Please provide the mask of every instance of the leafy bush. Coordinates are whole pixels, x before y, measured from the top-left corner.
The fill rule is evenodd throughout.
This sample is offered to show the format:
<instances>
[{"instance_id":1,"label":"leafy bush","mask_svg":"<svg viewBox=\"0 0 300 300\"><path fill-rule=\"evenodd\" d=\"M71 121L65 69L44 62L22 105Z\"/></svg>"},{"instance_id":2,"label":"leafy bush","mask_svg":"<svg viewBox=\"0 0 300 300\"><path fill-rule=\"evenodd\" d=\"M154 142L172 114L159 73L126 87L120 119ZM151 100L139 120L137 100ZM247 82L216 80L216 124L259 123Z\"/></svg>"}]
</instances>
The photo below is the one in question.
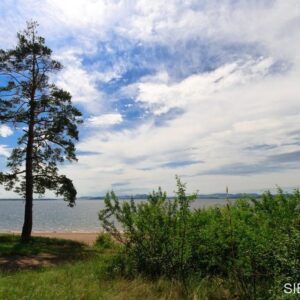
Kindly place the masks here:
<instances>
[{"instance_id":1,"label":"leafy bush","mask_svg":"<svg viewBox=\"0 0 300 300\"><path fill-rule=\"evenodd\" d=\"M111 249L114 247L115 247L115 243L110 235L106 233L100 233L95 242L95 246L98 250L102 250Z\"/></svg>"},{"instance_id":2,"label":"leafy bush","mask_svg":"<svg viewBox=\"0 0 300 300\"><path fill-rule=\"evenodd\" d=\"M208 291L208 282L214 282L214 286L219 282L226 282L226 292L238 299L284 299L283 287L285 283L300 282L300 194L298 190L291 194L284 194L280 188L275 196L266 191L259 199L246 197L219 207L214 207L191 210L190 205L191 201L195 200L196 195L186 196L186 186L177 178L177 190L175 199L169 199L161 189L149 195L147 200L140 203L133 201L121 203L113 192L107 194L105 201L106 207L99 214L99 218L104 229L122 244L124 245L118 259L117 269L123 274L127 273L133 276L141 273L150 277L156 277L163 276L178 279L186 286L188 282L199 280L199 295L203 295L204 282Z\"/></svg>"},{"instance_id":3,"label":"leafy bush","mask_svg":"<svg viewBox=\"0 0 300 300\"><path fill-rule=\"evenodd\" d=\"M124 253L130 257L136 272L143 273L151 277L155 277L163 275L170 277L177 276L185 278L191 267L191 254L190 244L188 240L191 233L191 227L189 223L191 219L190 202L195 199L195 195L187 196L185 192L185 186L177 178L177 196L173 199L168 199L166 194L161 189L149 195L147 201L142 203L137 204L133 201L120 203L116 195L112 192L107 194L105 201L106 208L99 213L99 218L104 229L125 246ZM122 232L117 228L115 221L122 225Z\"/></svg>"}]
</instances>

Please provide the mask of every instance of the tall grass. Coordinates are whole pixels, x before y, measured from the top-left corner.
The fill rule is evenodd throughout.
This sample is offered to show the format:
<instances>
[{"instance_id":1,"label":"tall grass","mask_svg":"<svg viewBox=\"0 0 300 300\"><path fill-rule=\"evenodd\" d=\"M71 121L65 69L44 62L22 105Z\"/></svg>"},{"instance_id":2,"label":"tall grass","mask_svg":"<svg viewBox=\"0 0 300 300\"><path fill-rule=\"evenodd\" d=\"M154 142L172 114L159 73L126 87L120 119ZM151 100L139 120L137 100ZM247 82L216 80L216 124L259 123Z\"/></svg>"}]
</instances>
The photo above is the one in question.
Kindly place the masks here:
<instances>
[{"instance_id":1,"label":"tall grass","mask_svg":"<svg viewBox=\"0 0 300 300\"><path fill-rule=\"evenodd\" d=\"M0 300L19 300L23 299L34 300L51 300L56 299L69 300L97 300L101 299L110 300L126 300L130 299L135 300L146 299L177 300L181 300L185 298L183 285L177 280L173 280L163 277L152 280L147 279L141 276L135 276L135 278L128 278L115 274L111 268L115 262L113 253L119 246L111 243L107 237L100 237L94 252L94 256L85 259L63 264L53 267L45 267L33 270L25 270L6 272L0 271ZM207 299L202 297L197 289L198 283L195 283L189 299ZM208 290L208 285L206 282L203 287ZM219 294L224 294L219 287ZM196 295L200 294L201 298Z\"/></svg>"}]
</instances>

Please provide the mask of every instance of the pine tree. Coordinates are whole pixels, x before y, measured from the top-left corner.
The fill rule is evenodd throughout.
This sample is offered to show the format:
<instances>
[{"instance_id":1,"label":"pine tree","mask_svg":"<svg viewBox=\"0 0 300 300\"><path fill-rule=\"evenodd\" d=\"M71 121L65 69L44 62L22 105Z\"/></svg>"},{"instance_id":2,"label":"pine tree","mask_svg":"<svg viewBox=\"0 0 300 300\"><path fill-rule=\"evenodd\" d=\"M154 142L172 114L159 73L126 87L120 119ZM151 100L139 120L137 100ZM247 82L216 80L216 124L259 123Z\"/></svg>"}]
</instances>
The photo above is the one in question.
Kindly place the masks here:
<instances>
[{"instance_id":1,"label":"pine tree","mask_svg":"<svg viewBox=\"0 0 300 300\"><path fill-rule=\"evenodd\" d=\"M57 164L66 161L77 161L74 144L78 139L78 132L77 125L82 122L80 111L72 105L70 93L59 88L54 84L49 82L49 75L54 74L62 69L62 65L57 61L51 58L52 51L45 44L45 39L37 34L38 23L29 21L25 30L17 34L18 43L15 49L9 50L0 50L0 122L13 125L19 135L16 146L12 151L7 163L8 172L0 172L0 181L7 190L13 190L18 193L25 199L25 208L24 223L22 231L22 240L27 240L31 237L32 225L33 194L44 194L47 189L55 191L57 195L61 195L72 207L75 203L76 191L71 180L64 175L59 175Z\"/></svg>"}]
</instances>

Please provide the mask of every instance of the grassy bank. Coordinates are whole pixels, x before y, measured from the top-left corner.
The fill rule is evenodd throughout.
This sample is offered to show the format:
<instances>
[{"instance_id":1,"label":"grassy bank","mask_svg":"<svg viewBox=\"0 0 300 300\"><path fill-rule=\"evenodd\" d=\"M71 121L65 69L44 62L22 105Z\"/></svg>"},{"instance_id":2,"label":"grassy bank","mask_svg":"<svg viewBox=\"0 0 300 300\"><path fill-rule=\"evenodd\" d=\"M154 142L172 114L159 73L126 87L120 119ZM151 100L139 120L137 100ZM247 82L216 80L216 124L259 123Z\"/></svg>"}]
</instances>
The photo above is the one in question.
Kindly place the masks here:
<instances>
[{"instance_id":1,"label":"grassy bank","mask_svg":"<svg viewBox=\"0 0 300 300\"><path fill-rule=\"evenodd\" d=\"M52 299L146 299L182 299L182 288L178 282L166 279L150 280L138 276L133 279L117 276L114 271L114 256L119 247L106 238L99 238L98 244L93 247L88 247L82 244L75 242L63 240L35 237L27 244L19 244L19 237L11 235L0 235L0 258L9 258L18 256L23 258L30 257L32 258L41 254L50 254L58 258L52 266L34 266L33 270L31 265L26 268L15 268L9 269L0 265L0 299L6 300L15 299L31 299L29 300Z\"/></svg>"},{"instance_id":2,"label":"grassy bank","mask_svg":"<svg viewBox=\"0 0 300 300\"><path fill-rule=\"evenodd\" d=\"M94 258L84 262L79 262L73 265L70 264L53 268L49 268L36 271L25 271L0 278L0 295L1 299L26 299L30 300L51 299L68 299L72 300L79 299L134 299L138 300L143 299L183 299L180 295L180 289L169 281L165 280L160 280L153 282L139 278L132 280L121 278L110 279L102 269L105 265L104 261L98 258Z\"/></svg>"},{"instance_id":3,"label":"grassy bank","mask_svg":"<svg viewBox=\"0 0 300 300\"><path fill-rule=\"evenodd\" d=\"M151 279L138 274L133 277L121 275L119 269L120 245L114 242L106 235L100 236L96 245L88 247L80 243L64 240L34 237L29 244L19 244L19 236L7 235L0 235L0 258L29 258L37 257L41 254L49 254L59 258L50 266L46 265L32 266L17 268L7 268L0 264L0 300L18 300L22 299L39 300L68 299L72 300L83 299L91 300L102 299L112 300L125 299L139 300L166 299L174 300L189 299L233 299L228 284L219 278L212 278L199 281L195 279L190 282L188 294L180 281L162 276L159 278ZM71 253L74 248L76 255Z\"/></svg>"},{"instance_id":4,"label":"grassy bank","mask_svg":"<svg viewBox=\"0 0 300 300\"><path fill-rule=\"evenodd\" d=\"M75 259L79 257L84 254L88 248L84 244L72 241L73 240L55 239L48 238L42 237L36 237L32 238L29 242L25 243L21 243L19 235L4 234L0 234L0 256L17 255L35 255L41 253L46 253L54 255L63 259Z\"/></svg>"},{"instance_id":5,"label":"grassy bank","mask_svg":"<svg viewBox=\"0 0 300 300\"><path fill-rule=\"evenodd\" d=\"M267 192L259 199L246 197L220 207L214 207L191 210L190 205L196 195L186 196L185 187L178 179L176 197L171 200L160 189L150 195L146 201L139 203L131 202L120 202L113 192L108 194L105 200L105 208L98 214L101 224L107 233L100 236L93 247L70 241L42 238L33 238L29 244L21 244L16 236L4 235L0 236L0 299L151 299L199 299L216 300L251 299L255 300L280 299L298 299L299 294L284 294L284 283L300 282L300 193L285 194L279 189L276 195ZM31 260L40 259L37 264L31 265L22 264L13 266L1 263L1 259L22 260L23 257ZM115 227L115 220L122 225L122 231ZM50 259L51 264L45 263L45 257Z\"/></svg>"},{"instance_id":6,"label":"grassy bank","mask_svg":"<svg viewBox=\"0 0 300 300\"><path fill-rule=\"evenodd\" d=\"M171 201L161 189L149 195L147 201L142 203L128 202L121 202L113 192L108 194L105 200L106 207L100 212L99 217L103 227L123 245L118 264L119 270L122 274L134 277L140 274L149 278L156 278L166 277L181 282L188 296L195 294L202 299L299 299L296 293L287 294L283 292L286 283L300 282L300 192L296 190L288 195L279 189L275 195L268 192L264 193L260 199L245 196L232 203L228 200L225 206L198 209L192 210L189 204L196 199L196 195L187 195L185 186L177 177L177 186L176 197ZM122 226L122 233L115 226L115 218Z\"/></svg>"}]
</instances>

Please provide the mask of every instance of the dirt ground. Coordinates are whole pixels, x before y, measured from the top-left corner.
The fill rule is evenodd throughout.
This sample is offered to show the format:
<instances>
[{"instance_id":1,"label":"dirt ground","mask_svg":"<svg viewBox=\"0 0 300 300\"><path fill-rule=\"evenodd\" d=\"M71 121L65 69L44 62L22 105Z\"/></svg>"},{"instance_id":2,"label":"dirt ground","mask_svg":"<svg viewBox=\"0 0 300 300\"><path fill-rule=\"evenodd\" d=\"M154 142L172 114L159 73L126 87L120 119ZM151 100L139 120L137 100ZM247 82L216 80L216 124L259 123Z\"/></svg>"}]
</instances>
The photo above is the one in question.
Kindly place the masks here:
<instances>
[{"instance_id":1,"label":"dirt ground","mask_svg":"<svg viewBox=\"0 0 300 300\"><path fill-rule=\"evenodd\" d=\"M56 265L65 260L60 257L47 253L39 253L39 254L23 256L20 255L0 256L0 269L6 269L10 270L17 269L23 269L34 268L44 266L49 266ZM31 236L36 236L53 238L66 239L81 242L86 244L90 246L94 244L99 233L93 232L33 232ZM15 232L13 234L19 234L21 233Z\"/></svg>"},{"instance_id":2,"label":"dirt ground","mask_svg":"<svg viewBox=\"0 0 300 300\"><path fill-rule=\"evenodd\" d=\"M58 264L61 260L54 255L43 253L27 256L12 255L5 257L0 257L0 269L5 269L9 270L34 268L44 266L50 266Z\"/></svg>"}]
</instances>

